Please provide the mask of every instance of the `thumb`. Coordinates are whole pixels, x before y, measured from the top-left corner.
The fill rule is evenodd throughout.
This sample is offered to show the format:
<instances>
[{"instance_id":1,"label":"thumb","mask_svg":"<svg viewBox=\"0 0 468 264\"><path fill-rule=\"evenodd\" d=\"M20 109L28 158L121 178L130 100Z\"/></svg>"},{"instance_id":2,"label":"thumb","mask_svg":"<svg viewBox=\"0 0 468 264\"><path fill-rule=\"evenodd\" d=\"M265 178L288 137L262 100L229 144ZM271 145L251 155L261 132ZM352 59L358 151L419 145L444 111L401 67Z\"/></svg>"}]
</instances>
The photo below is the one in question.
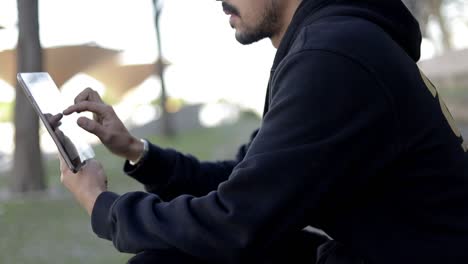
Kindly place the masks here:
<instances>
[{"instance_id":1,"label":"thumb","mask_svg":"<svg viewBox=\"0 0 468 264\"><path fill-rule=\"evenodd\" d=\"M58 156L60 164L60 167L61 171L64 171L66 167L66 164L63 158L59 152Z\"/></svg>"},{"instance_id":2,"label":"thumb","mask_svg":"<svg viewBox=\"0 0 468 264\"><path fill-rule=\"evenodd\" d=\"M58 156L60 164L60 180L63 184L64 180L64 175L69 169L60 153L59 152Z\"/></svg>"},{"instance_id":3,"label":"thumb","mask_svg":"<svg viewBox=\"0 0 468 264\"><path fill-rule=\"evenodd\" d=\"M80 117L77 121L77 123L80 127L89 132L95 135L99 138L101 139L105 137L106 133L106 132L103 126L97 122L86 117Z\"/></svg>"}]
</instances>

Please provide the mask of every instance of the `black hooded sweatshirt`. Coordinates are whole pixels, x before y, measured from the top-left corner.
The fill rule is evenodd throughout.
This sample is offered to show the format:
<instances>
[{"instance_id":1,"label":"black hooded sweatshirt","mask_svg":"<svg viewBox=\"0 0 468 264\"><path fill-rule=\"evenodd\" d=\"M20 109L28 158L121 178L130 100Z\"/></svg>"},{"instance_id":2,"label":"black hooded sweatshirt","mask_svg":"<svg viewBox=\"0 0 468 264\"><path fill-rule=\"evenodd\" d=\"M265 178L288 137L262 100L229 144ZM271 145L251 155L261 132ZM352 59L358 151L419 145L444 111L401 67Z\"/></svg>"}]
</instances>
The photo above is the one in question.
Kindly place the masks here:
<instances>
[{"instance_id":1,"label":"black hooded sweatshirt","mask_svg":"<svg viewBox=\"0 0 468 264\"><path fill-rule=\"evenodd\" d=\"M98 197L92 213L92 228L99 237L112 240L118 250L133 253L154 249L176 249L204 260L221 263L267 262L267 256L291 235L309 225L321 229L368 263L468 263L468 160L462 137L434 87L417 66L421 36L417 23L400 0L304 0L297 10L276 54L269 83L264 115L259 130L254 133L250 142L241 148L235 161L202 162L189 155L151 145L148 154L140 165L134 167L126 163L123 170L146 186L148 192L131 192L120 196L111 192L104 192ZM309 254L316 254L311 246Z\"/></svg>"}]
</instances>

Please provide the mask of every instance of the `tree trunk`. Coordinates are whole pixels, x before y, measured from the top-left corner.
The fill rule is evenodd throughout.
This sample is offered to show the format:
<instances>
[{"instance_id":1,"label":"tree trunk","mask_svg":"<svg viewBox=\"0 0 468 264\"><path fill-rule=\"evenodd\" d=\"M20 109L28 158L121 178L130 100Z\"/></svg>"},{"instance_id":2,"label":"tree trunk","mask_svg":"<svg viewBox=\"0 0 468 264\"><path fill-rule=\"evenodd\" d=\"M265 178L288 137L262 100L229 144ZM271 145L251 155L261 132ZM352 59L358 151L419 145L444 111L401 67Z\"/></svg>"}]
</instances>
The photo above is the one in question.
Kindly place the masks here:
<instances>
[{"instance_id":1,"label":"tree trunk","mask_svg":"<svg viewBox=\"0 0 468 264\"><path fill-rule=\"evenodd\" d=\"M39 122L38 117L21 88L17 87L16 91L15 112L14 118L15 126L15 144L14 161L11 185L12 192L24 192L41 190L45 189L44 173L41 152L39 142ZM18 10L18 20L19 34L17 48L17 72L29 72L42 71L42 53L39 36L38 9L38 0L17 0Z\"/></svg>"},{"instance_id":2,"label":"tree trunk","mask_svg":"<svg viewBox=\"0 0 468 264\"><path fill-rule=\"evenodd\" d=\"M444 0L403 0L403 1L417 19L420 24L421 29L424 37L430 38L428 31L428 24L431 17L435 19L441 31L441 38L440 42L441 46L441 53L453 49L452 37L452 33L450 29L450 25L447 20L442 11L445 4L450 1ZM433 38L432 38L434 42L439 42Z\"/></svg>"},{"instance_id":3,"label":"tree trunk","mask_svg":"<svg viewBox=\"0 0 468 264\"><path fill-rule=\"evenodd\" d=\"M444 52L449 51L453 49L452 39L452 35L447 20L444 15L442 11L443 7L443 0L433 0L432 3L433 14L436 16L442 34L441 39L442 43L442 52Z\"/></svg>"},{"instance_id":4,"label":"tree trunk","mask_svg":"<svg viewBox=\"0 0 468 264\"><path fill-rule=\"evenodd\" d=\"M175 136L175 130L172 123L169 113L167 109L167 93L165 83L164 75L165 65L163 61L162 48L160 29L159 22L160 14L161 10L158 6L158 0L153 0L154 9L155 15L155 26L157 41L159 57L157 62L158 72L157 72L159 76L161 84L161 105L162 113L161 117L163 126L162 128L164 136L171 137Z\"/></svg>"}]
</instances>

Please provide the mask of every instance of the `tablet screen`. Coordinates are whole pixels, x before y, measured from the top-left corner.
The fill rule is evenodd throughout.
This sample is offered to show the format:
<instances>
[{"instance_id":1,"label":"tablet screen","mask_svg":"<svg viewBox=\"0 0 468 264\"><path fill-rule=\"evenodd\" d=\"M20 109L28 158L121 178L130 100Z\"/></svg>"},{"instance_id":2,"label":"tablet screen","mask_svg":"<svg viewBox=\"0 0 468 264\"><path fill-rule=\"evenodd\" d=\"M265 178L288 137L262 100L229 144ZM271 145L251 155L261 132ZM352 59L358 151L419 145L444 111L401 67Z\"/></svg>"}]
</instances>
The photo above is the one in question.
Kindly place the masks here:
<instances>
[{"instance_id":1,"label":"tablet screen","mask_svg":"<svg viewBox=\"0 0 468 264\"><path fill-rule=\"evenodd\" d=\"M91 146L86 140L87 136L85 131L78 126L76 122L80 115L75 113L70 115L64 116L59 120L55 117L70 105L65 105L64 99L56 85L48 73L44 72L35 72L33 73L18 73L18 79L25 92L49 133L56 144L59 151L69 166L72 171L76 172L86 160L94 157L94 152Z\"/></svg>"}]
</instances>

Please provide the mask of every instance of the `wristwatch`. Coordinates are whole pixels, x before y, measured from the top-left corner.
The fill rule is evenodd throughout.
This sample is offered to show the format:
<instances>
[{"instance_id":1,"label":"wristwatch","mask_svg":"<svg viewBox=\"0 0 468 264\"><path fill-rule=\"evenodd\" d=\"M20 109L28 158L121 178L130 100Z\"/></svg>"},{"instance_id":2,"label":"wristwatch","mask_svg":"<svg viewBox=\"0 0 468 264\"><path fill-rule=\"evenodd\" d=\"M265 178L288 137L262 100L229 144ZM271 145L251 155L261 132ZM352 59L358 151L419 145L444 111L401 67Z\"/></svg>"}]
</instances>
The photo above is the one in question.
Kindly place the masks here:
<instances>
[{"instance_id":1,"label":"wristwatch","mask_svg":"<svg viewBox=\"0 0 468 264\"><path fill-rule=\"evenodd\" d=\"M143 150L141 154L135 161L129 160L130 165L134 166L138 164L146 155L149 150L149 144L147 140L145 139L140 139L140 140L143 144Z\"/></svg>"}]
</instances>

